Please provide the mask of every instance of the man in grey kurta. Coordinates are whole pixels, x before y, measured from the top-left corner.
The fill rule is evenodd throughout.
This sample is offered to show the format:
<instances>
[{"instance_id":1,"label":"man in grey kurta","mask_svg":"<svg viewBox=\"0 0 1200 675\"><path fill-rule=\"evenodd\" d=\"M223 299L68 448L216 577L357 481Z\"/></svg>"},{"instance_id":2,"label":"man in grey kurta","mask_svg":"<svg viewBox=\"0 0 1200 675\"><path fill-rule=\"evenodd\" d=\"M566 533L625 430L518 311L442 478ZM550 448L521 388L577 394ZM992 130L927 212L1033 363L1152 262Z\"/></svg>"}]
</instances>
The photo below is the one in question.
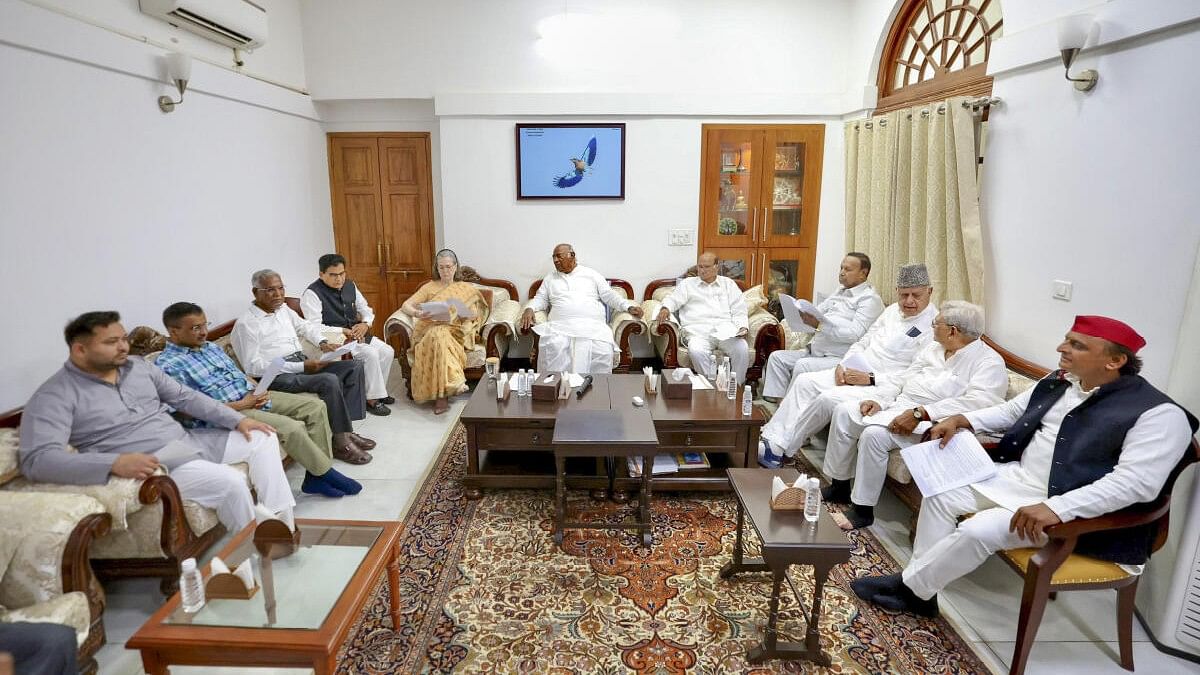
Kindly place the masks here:
<instances>
[{"instance_id":1,"label":"man in grey kurta","mask_svg":"<svg viewBox=\"0 0 1200 675\"><path fill-rule=\"evenodd\" d=\"M168 469L184 498L217 510L220 520L234 531L254 520L253 500L243 475L228 464L247 462L251 481L263 505L273 512L289 510L295 503L281 464L277 438L269 425L253 420L196 391L186 388L143 359L128 357L128 342L116 312L89 312L72 321L64 331L71 353L65 365L36 391L24 409L20 432L20 469L32 481L77 484L104 484L110 475L146 479L161 465ZM173 408L216 425L219 429L184 429L169 413ZM77 453L67 451L68 443L78 449Z\"/></svg>"}]
</instances>

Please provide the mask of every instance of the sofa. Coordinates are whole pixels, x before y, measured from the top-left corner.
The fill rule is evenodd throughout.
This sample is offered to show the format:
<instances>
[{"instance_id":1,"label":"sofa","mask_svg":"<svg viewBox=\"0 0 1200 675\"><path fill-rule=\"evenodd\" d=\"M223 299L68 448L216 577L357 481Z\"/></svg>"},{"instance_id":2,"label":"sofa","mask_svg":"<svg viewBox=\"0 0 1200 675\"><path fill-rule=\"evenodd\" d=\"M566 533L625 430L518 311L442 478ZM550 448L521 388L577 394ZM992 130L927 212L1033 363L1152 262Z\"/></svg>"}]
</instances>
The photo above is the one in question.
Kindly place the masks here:
<instances>
[{"instance_id":1,"label":"sofa","mask_svg":"<svg viewBox=\"0 0 1200 675\"><path fill-rule=\"evenodd\" d=\"M749 365L746 376L746 382L751 385L760 379L769 354L784 346L784 332L780 322L766 309L767 301L760 285L746 290L744 282L735 280L744 292L743 296L746 301L749 321L749 331L745 339L748 343ZM690 356L681 339L681 328L674 318L664 322L656 321L662 302L673 290L677 280L672 278L652 281L647 286L643 294L643 319L647 324L652 345L664 368L691 367Z\"/></svg>"},{"instance_id":2,"label":"sofa","mask_svg":"<svg viewBox=\"0 0 1200 675\"><path fill-rule=\"evenodd\" d=\"M488 318L475 337L475 347L466 353L466 366L464 373L468 381L478 381L485 373L484 364L487 357L502 358L506 355L510 342L517 331L516 326L521 310L515 285L508 281L481 277L474 269L464 265L459 272L460 279L470 283L479 289L490 309ZM407 398L412 399L410 379L412 368L412 335L416 320L398 308L384 323L384 339L389 341L395 348L399 364L406 383Z\"/></svg>"},{"instance_id":3,"label":"sofa","mask_svg":"<svg viewBox=\"0 0 1200 675\"><path fill-rule=\"evenodd\" d=\"M613 373L628 373L632 366L632 358L629 343L632 336L645 333L645 322L636 318L626 311L609 312L608 322L619 350L613 353ZM632 285L625 280L608 278L608 282L621 298L628 300L635 299ZM521 337L531 337L532 344L529 354L529 361L532 368L537 369L539 337L531 328L518 332ZM536 294L542 283L540 278L529 287L525 304L521 308L518 318ZM548 321L548 312L540 311L534 313L534 326Z\"/></svg>"}]
</instances>

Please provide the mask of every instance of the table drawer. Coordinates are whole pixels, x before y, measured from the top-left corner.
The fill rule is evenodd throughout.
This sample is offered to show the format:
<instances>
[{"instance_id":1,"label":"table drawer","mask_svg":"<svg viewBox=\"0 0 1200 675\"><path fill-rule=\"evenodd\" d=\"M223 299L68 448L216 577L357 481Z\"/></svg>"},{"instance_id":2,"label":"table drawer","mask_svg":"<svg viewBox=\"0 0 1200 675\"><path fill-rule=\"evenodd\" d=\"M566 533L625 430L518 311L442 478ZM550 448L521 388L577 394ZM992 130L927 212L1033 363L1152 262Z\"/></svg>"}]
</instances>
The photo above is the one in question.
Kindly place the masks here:
<instances>
[{"instance_id":1,"label":"table drawer","mask_svg":"<svg viewBox=\"0 0 1200 675\"><path fill-rule=\"evenodd\" d=\"M691 431L677 430L666 430L657 432L660 447L683 448L723 448L734 449L738 447L739 434L738 430L695 430Z\"/></svg>"},{"instance_id":2,"label":"table drawer","mask_svg":"<svg viewBox=\"0 0 1200 675\"><path fill-rule=\"evenodd\" d=\"M523 449L544 447L548 449L552 448L552 440L554 431L553 426L548 423L544 426L514 427L494 427L481 429L478 433L478 446L482 449Z\"/></svg>"}]
</instances>

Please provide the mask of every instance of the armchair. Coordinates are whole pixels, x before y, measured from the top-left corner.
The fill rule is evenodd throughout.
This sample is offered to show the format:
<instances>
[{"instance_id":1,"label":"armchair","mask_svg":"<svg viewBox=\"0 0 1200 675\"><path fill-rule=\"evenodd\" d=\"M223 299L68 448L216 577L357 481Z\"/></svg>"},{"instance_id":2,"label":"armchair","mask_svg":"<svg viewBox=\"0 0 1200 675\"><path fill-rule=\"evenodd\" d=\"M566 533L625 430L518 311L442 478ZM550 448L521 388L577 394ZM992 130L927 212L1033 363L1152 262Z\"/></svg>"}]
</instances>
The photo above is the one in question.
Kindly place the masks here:
<instances>
[{"instance_id":1,"label":"armchair","mask_svg":"<svg viewBox=\"0 0 1200 675\"><path fill-rule=\"evenodd\" d=\"M471 283L484 294L484 300L490 303L490 313L475 339L475 348L466 353L467 366L464 372L468 381L478 381L484 374L484 362L487 357L503 358L507 352L510 341L516 333L516 326L521 310L515 285L506 280L483 278L471 267L463 265L460 269L460 278ZM394 341L398 361L405 380L408 398L412 398L410 380L412 369L411 338L416 320L398 308L384 323L384 340Z\"/></svg>"},{"instance_id":2,"label":"armchair","mask_svg":"<svg viewBox=\"0 0 1200 675\"><path fill-rule=\"evenodd\" d=\"M630 371L632 363L632 357L629 346L630 336L645 333L645 322L635 318L627 311L615 312L609 319L609 324L620 352L613 355L614 359L613 373L626 373ZM607 278L609 285L626 300L634 299L633 286L626 280ZM536 368L540 337L531 329L518 332L522 336L532 336L532 344L529 357L531 365ZM539 279L534 282L528 290L526 305L533 299L543 281ZM548 319L548 312L536 312L534 316L534 325L545 323Z\"/></svg>"},{"instance_id":3,"label":"armchair","mask_svg":"<svg viewBox=\"0 0 1200 675\"><path fill-rule=\"evenodd\" d=\"M743 281L735 280L744 293L749 316L749 331L746 337L749 349L750 364L746 376L746 382L751 384L760 379L769 354L784 347L784 332L778 320L766 310L766 299L759 285L747 290ZM661 323L655 320L664 300L675 287L676 278L652 280L644 290L642 307L645 319L649 324L650 335L655 351L661 359L663 368L691 367L690 357L681 340L681 328L674 319Z\"/></svg>"}]
</instances>

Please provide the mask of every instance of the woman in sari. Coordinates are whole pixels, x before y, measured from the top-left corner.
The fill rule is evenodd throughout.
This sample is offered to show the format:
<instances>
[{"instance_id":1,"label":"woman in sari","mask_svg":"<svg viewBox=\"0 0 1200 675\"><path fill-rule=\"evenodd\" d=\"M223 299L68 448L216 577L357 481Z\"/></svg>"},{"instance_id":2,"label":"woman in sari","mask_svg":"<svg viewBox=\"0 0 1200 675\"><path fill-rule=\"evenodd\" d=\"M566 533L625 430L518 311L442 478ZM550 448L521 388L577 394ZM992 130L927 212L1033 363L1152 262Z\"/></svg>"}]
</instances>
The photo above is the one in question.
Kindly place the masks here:
<instances>
[{"instance_id":1,"label":"woman in sari","mask_svg":"<svg viewBox=\"0 0 1200 675\"><path fill-rule=\"evenodd\" d=\"M448 398L467 390L464 369L466 365L466 349L473 349L479 326L486 320L489 309L479 291L472 284L458 280L458 260L454 252L444 248L435 255L437 278L425 284L403 303L402 311L416 319L412 337L413 360L410 387L413 399L418 402L434 400L434 414L443 414L449 407ZM451 299L459 300L475 314L471 318L458 317L452 306L450 321L433 320L430 314L421 309L421 304L429 302L444 302Z\"/></svg>"}]
</instances>

